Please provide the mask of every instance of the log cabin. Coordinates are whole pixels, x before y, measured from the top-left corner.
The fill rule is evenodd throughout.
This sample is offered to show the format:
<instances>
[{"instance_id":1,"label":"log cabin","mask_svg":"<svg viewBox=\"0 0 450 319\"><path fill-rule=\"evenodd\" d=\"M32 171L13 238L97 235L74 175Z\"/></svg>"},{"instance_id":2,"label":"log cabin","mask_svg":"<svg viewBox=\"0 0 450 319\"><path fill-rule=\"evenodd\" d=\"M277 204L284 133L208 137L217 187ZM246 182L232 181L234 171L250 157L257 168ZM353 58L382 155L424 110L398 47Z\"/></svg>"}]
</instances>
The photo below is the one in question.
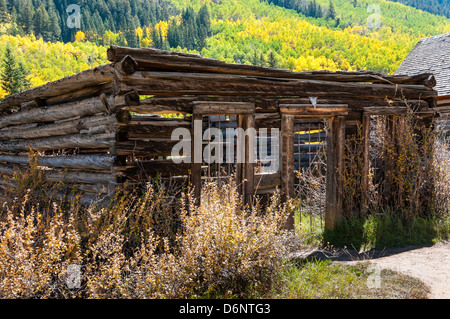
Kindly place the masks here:
<instances>
[{"instance_id":1,"label":"log cabin","mask_svg":"<svg viewBox=\"0 0 450 319\"><path fill-rule=\"evenodd\" d=\"M29 164L30 152L38 154L37 163L50 181L61 182L79 187L89 199L99 195L110 196L118 186L141 184L155 177L187 182L194 190L194 195L200 202L202 183L207 179L221 179L233 174L244 202L250 203L253 196L264 196L280 189L284 200L295 197L295 171L305 163L312 164L311 153L321 145L325 146L327 170L325 227L332 230L341 218L343 209L342 174L345 163L345 139L358 127L362 127L363 137L364 177L369 175L370 116L400 116L413 108L417 117L426 121L438 114L436 83L434 75L428 72L412 75L384 75L371 72L331 72L325 71L299 72L248 65L232 64L192 54L171 52L147 48L136 49L116 46L108 48L109 63L5 98L0 104L0 187L10 187L12 174L25 169ZM261 131L279 132L279 138L268 143L271 155L278 154L276 169L267 171L263 158L251 159L253 153L261 147L245 135L242 145L245 154L242 161L215 165L195 160L195 152L204 150L206 137L202 136L199 143L190 140L191 152L181 161L174 161L173 150L179 141L173 139L174 130L203 135L211 127ZM288 229L295 227L293 214L288 221ZM367 193L367 176L362 182ZM220 137L218 143L226 144ZM199 130L195 123L201 123Z\"/></svg>"}]
</instances>

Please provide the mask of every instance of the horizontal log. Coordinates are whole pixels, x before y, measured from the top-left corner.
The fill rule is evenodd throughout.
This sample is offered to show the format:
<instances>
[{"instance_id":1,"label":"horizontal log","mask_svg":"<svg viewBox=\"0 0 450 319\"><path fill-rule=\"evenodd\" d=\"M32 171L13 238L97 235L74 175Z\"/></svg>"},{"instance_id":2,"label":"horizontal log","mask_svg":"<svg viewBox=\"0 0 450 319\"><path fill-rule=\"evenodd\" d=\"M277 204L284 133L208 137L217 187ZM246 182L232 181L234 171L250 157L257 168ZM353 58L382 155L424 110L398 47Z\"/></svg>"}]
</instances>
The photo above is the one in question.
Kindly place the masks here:
<instances>
[{"instance_id":1,"label":"horizontal log","mask_svg":"<svg viewBox=\"0 0 450 319\"><path fill-rule=\"evenodd\" d=\"M181 176L188 175L191 168L191 163L183 163L177 164L170 160L156 160L154 161L136 161L131 163L127 163L127 166L122 168L118 168L118 170L128 177L131 178L143 178L154 177L158 176L164 177Z\"/></svg>"},{"instance_id":2,"label":"horizontal log","mask_svg":"<svg viewBox=\"0 0 450 319\"><path fill-rule=\"evenodd\" d=\"M113 81L114 77L113 65L111 62L110 64L102 65L93 69L90 69L74 75L56 81L50 82L44 85L22 92L8 96L4 100L0 102L0 111L6 110L25 102L38 99L47 99L91 87Z\"/></svg>"},{"instance_id":3,"label":"horizontal log","mask_svg":"<svg viewBox=\"0 0 450 319\"><path fill-rule=\"evenodd\" d=\"M5 152L13 152L17 153L29 151L30 148L36 151L67 149L76 148L99 149L108 148L116 143L116 133L108 133L106 134L99 134L95 135L79 134L45 138L25 140L15 141L0 141L0 151Z\"/></svg>"},{"instance_id":4,"label":"horizontal log","mask_svg":"<svg viewBox=\"0 0 450 319\"><path fill-rule=\"evenodd\" d=\"M256 113L274 113L279 112L279 104L299 104L297 103L306 104L311 102L308 98L265 97L231 96L201 96L191 97L181 96L165 97L158 96L142 100L139 105L129 105L123 109L140 114L156 114L179 113L193 113L193 101L240 102L255 103ZM335 98L317 97L317 104L347 104L351 110L362 110L366 106L378 105L391 106L405 106L405 101L401 99L371 98ZM408 100L407 103L411 105L418 105L421 107L428 107L428 102L421 100Z\"/></svg>"},{"instance_id":5,"label":"horizontal log","mask_svg":"<svg viewBox=\"0 0 450 319\"><path fill-rule=\"evenodd\" d=\"M345 83L313 80L293 79L282 79L255 77L238 75L206 74L200 73L154 72L139 71L129 76L117 75L114 85L114 94L122 94L135 89L139 94L158 95L196 95L200 94L219 95L239 95L278 96L321 97L358 97L377 98L384 97L391 98L404 96L408 99L437 97L437 92L422 85L397 85L379 84Z\"/></svg>"},{"instance_id":6,"label":"horizontal log","mask_svg":"<svg viewBox=\"0 0 450 319\"><path fill-rule=\"evenodd\" d=\"M120 178L110 173L87 172L77 171L58 170L43 170L45 177L50 181L56 182L71 183L101 184L116 184ZM0 165L0 174L4 175L11 176L18 170L24 170L26 167L14 166L10 166Z\"/></svg>"},{"instance_id":7,"label":"horizontal log","mask_svg":"<svg viewBox=\"0 0 450 319\"><path fill-rule=\"evenodd\" d=\"M96 115L98 116L87 117L53 124L41 125L35 125L30 128L26 126L18 126L7 128L0 130L0 141L22 139L32 139L65 135L76 134L81 132L91 134L98 134L116 132L120 123L126 122L126 118L114 115Z\"/></svg>"},{"instance_id":8,"label":"horizontal log","mask_svg":"<svg viewBox=\"0 0 450 319\"><path fill-rule=\"evenodd\" d=\"M228 114L232 115L239 114L255 114L255 106L253 103L237 102L220 102L198 101L194 102L193 113L198 114L208 115L221 114Z\"/></svg>"},{"instance_id":9,"label":"horizontal log","mask_svg":"<svg viewBox=\"0 0 450 319\"><path fill-rule=\"evenodd\" d=\"M77 172L69 171L62 171L52 170L50 171L45 171L45 175L48 180L53 182L74 183L99 184L114 184L118 183L118 177L110 173L103 173L85 172L75 171Z\"/></svg>"},{"instance_id":10,"label":"horizontal log","mask_svg":"<svg viewBox=\"0 0 450 319\"><path fill-rule=\"evenodd\" d=\"M113 46L108 49L108 59L112 62L117 62L128 55L134 58L138 65L138 70L154 70L200 72L210 72L224 74L235 74L257 76L265 76L282 78L313 79L342 82L368 82L398 84L417 84L432 87L436 86L436 81L433 75L428 73L415 76L389 76L367 71L363 72L347 72L343 71L337 72L322 71L304 72L296 72L271 68L241 64L231 64L218 60L202 57L197 55L182 53L170 52L149 48L134 49L116 46Z\"/></svg>"},{"instance_id":11,"label":"horizontal log","mask_svg":"<svg viewBox=\"0 0 450 319\"><path fill-rule=\"evenodd\" d=\"M93 85L85 88L72 91L52 97L50 97L44 100L46 106L50 106L55 105L72 102L99 96L104 93L107 96L111 96L113 92L112 89L112 82L113 81L97 85Z\"/></svg>"},{"instance_id":12,"label":"horizontal log","mask_svg":"<svg viewBox=\"0 0 450 319\"><path fill-rule=\"evenodd\" d=\"M171 153L174 146L180 142L178 141L172 141L169 139L160 138L162 139L154 138L147 138L143 139L138 139L134 140L122 141L117 142L116 146L115 155L142 156L171 156Z\"/></svg>"},{"instance_id":13,"label":"horizontal log","mask_svg":"<svg viewBox=\"0 0 450 319\"><path fill-rule=\"evenodd\" d=\"M348 109L347 105L322 105L315 107L308 106L304 105L288 105L280 105L280 112L286 114L298 115L305 116L316 116L320 117L331 116L344 116L348 115Z\"/></svg>"},{"instance_id":14,"label":"horizontal log","mask_svg":"<svg viewBox=\"0 0 450 319\"><path fill-rule=\"evenodd\" d=\"M37 157L37 164L40 166L44 166L54 168L83 169L94 170L106 170L114 167L116 158L109 155L71 155L69 156L49 156ZM13 164L26 165L30 163L30 156L16 156L0 155L0 162L4 162Z\"/></svg>"},{"instance_id":15,"label":"horizontal log","mask_svg":"<svg viewBox=\"0 0 450 319\"><path fill-rule=\"evenodd\" d=\"M409 108L405 107L365 107L364 110L364 114L367 115L377 116L390 115L394 115L407 114Z\"/></svg>"},{"instance_id":16,"label":"horizontal log","mask_svg":"<svg viewBox=\"0 0 450 319\"><path fill-rule=\"evenodd\" d=\"M135 121L131 121L126 127L122 128L127 131L129 138L138 137L166 137L170 138L174 130L178 128L182 128L186 129L190 131L192 126L191 122L182 120L174 121L168 120L166 121L147 121L143 122Z\"/></svg>"},{"instance_id":17,"label":"horizontal log","mask_svg":"<svg viewBox=\"0 0 450 319\"><path fill-rule=\"evenodd\" d=\"M5 116L0 119L0 128L30 123L42 122L45 123L63 120L77 117L81 117L93 115L100 113L108 112L108 106L105 102L105 94L100 97L96 97L77 102L73 102L42 108L34 109L27 111L20 112Z\"/></svg>"}]
</instances>

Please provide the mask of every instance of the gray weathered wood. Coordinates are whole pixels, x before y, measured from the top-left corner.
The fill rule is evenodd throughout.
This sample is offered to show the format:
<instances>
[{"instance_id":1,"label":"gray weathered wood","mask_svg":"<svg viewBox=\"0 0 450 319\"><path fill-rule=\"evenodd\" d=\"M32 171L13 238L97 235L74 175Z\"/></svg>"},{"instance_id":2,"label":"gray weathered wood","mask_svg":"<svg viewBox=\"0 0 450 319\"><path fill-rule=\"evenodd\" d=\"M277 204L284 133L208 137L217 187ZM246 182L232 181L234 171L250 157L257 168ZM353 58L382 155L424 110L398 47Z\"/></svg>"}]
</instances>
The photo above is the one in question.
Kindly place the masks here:
<instances>
[{"instance_id":1,"label":"gray weathered wood","mask_svg":"<svg viewBox=\"0 0 450 319\"><path fill-rule=\"evenodd\" d=\"M52 122L67 119L74 118L78 116L83 117L93 115L100 113L108 112L108 107L105 103L105 96L103 95L100 97L96 97L77 102L73 102L49 107L33 109L31 110L20 112L5 116L0 119L0 128L30 123L43 122Z\"/></svg>"},{"instance_id":2,"label":"gray weathered wood","mask_svg":"<svg viewBox=\"0 0 450 319\"><path fill-rule=\"evenodd\" d=\"M97 135L81 134L67 135L55 137L44 138L14 141L0 141L0 151L17 153L29 151L30 148L36 151L51 150L55 150L77 148L97 149L108 148L116 142L116 133L108 133L104 134L95 134Z\"/></svg>"},{"instance_id":3,"label":"gray weathered wood","mask_svg":"<svg viewBox=\"0 0 450 319\"><path fill-rule=\"evenodd\" d=\"M294 132L294 115L288 114L282 114L281 125L281 172L281 185L282 197L284 201L294 198ZM286 223L286 229L290 230L294 230L295 226L294 213L292 211Z\"/></svg>"},{"instance_id":4,"label":"gray weathered wood","mask_svg":"<svg viewBox=\"0 0 450 319\"><path fill-rule=\"evenodd\" d=\"M91 69L82 72L56 81L50 82L44 85L19 93L8 96L4 100L0 102L0 111L6 110L15 106L18 106L22 103L38 99L46 99L59 96L65 94L71 93L75 91L107 83L113 81L114 74L113 69L113 64L111 63Z\"/></svg>"},{"instance_id":5,"label":"gray weathered wood","mask_svg":"<svg viewBox=\"0 0 450 319\"><path fill-rule=\"evenodd\" d=\"M33 139L47 137L75 134L82 132L90 134L98 134L116 132L119 126L120 121L117 119L116 115L98 115L53 124L41 125L35 125L30 128L25 125L23 125L5 128L0 130L0 141L23 139Z\"/></svg>"},{"instance_id":6,"label":"gray weathered wood","mask_svg":"<svg viewBox=\"0 0 450 319\"><path fill-rule=\"evenodd\" d=\"M66 156L45 156L36 158L38 165L56 168L80 169L93 170L105 170L110 169L115 166L115 157L108 155L70 155ZM22 165L28 165L30 162L30 156L0 155L0 162Z\"/></svg>"},{"instance_id":7,"label":"gray weathered wood","mask_svg":"<svg viewBox=\"0 0 450 319\"><path fill-rule=\"evenodd\" d=\"M194 107L193 108L193 112L199 114L207 115L224 114L229 114L233 115L238 114L255 114L255 106L253 103L237 102L217 102L201 101L193 102Z\"/></svg>"},{"instance_id":8,"label":"gray weathered wood","mask_svg":"<svg viewBox=\"0 0 450 319\"><path fill-rule=\"evenodd\" d=\"M277 79L235 75L165 72L153 72L139 71L129 76L118 75L115 81L114 88L115 94L121 94L136 89L140 94L159 95L196 95L201 94L226 95L291 96L308 97L312 96L319 97L325 96L330 97L381 97L394 98L402 95L409 99L414 98L433 98L437 97L437 92L422 85L400 85L378 84L346 83L296 79Z\"/></svg>"},{"instance_id":9,"label":"gray weathered wood","mask_svg":"<svg viewBox=\"0 0 450 319\"><path fill-rule=\"evenodd\" d=\"M139 70L154 70L179 71L202 72L228 74L234 74L283 78L316 79L339 82L367 82L397 84L417 84L424 85L431 88L437 84L433 74L422 74L415 76L399 75L401 76L389 76L369 71L361 72L351 72L347 71L333 72L326 71L296 72L285 70L242 64L231 64L218 60L202 57L198 55L164 51L151 48L145 48L137 49L115 46L108 48L108 59L116 63L128 55L133 57L137 61Z\"/></svg>"}]
</instances>

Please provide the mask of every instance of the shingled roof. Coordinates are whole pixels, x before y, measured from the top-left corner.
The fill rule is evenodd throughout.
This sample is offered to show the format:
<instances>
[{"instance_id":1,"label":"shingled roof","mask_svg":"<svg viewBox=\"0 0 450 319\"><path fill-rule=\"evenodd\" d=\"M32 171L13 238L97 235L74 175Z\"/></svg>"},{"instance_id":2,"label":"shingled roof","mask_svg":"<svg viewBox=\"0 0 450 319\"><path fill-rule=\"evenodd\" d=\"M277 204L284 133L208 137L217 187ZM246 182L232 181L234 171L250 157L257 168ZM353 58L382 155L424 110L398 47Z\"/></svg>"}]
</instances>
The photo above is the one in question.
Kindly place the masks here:
<instances>
[{"instance_id":1,"label":"shingled roof","mask_svg":"<svg viewBox=\"0 0 450 319\"><path fill-rule=\"evenodd\" d=\"M421 39L405 59L395 73L395 75L407 75L411 76L423 73L434 73L437 83L435 88L438 92L440 96L446 95L450 95L450 33L446 33L437 36Z\"/></svg>"}]
</instances>

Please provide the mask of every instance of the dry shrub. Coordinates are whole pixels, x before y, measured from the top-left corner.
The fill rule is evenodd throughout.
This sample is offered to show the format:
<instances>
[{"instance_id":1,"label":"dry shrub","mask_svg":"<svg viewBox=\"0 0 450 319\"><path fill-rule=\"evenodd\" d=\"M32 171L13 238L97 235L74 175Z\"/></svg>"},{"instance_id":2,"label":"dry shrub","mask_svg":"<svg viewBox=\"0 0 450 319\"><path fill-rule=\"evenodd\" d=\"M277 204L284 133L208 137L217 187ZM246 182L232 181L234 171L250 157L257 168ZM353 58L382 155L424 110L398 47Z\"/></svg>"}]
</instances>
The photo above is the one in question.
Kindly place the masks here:
<instances>
[{"instance_id":1,"label":"dry shrub","mask_svg":"<svg viewBox=\"0 0 450 319\"><path fill-rule=\"evenodd\" d=\"M201 207L195 206L191 195L187 194L175 201L156 185L150 185L142 195L126 193L117 197L109 207L98 208L93 205L87 208L74 203L54 206L52 211L30 202L28 198L9 206L5 204L0 231L0 298L181 298L204 297L238 297L257 296L270 290L279 271L286 249L287 234L283 229L287 216L285 208L276 197L266 211L244 208L234 186L222 186L208 185L204 188ZM67 286L70 265L81 265L81 286L71 289ZM69 208L63 214L62 206Z\"/></svg>"},{"instance_id":2,"label":"dry shrub","mask_svg":"<svg viewBox=\"0 0 450 319\"><path fill-rule=\"evenodd\" d=\"M68 265L81 263L80 238L75 228L73 214L66 219L63 218L62 214L55 205L51 220L42 217L38 210L33 207L29 212L24 209L29 203L27 195L22 202L11 207L6 206L6 217L0 224L0 298L64 298L72 295L65 286Z\"/></svg>"},{"instance_id":3,"label":"dry shrub","mask_svg":"<svg viewBox=\"0 0 450 319\"><path fill-rule=\"evenodd\" d=\"M440 189L448 182L445 176L449 170L439 153L447 147L439 140L438 135L432 126L428 126L418 119L412 110L406 116L390 118L380 117L374 119L373 144L371 151L371 162L373 175L372 182L372 190L370 200L370 208L373 213L382 210L403 214L405 218L426 217L448 213L449 193L443 194ZM395 134L391 133L389 126L394 126Z\"/></svg>"}]
</instances>

